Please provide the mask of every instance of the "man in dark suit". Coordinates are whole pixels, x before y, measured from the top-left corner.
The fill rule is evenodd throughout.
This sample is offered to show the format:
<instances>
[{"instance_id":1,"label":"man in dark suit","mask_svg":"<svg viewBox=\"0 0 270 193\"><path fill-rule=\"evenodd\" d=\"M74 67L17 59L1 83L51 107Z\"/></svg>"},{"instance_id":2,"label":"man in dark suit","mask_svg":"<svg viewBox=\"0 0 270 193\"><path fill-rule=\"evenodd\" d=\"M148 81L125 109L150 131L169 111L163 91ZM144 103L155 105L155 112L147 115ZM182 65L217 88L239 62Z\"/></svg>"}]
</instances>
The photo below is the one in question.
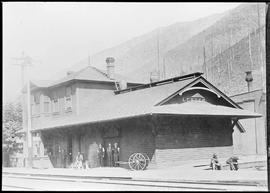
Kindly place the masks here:
<instances>
[{"instance_id":1,"label":"man in dark suit","mask_svg":"<svg viewBox=\"0 0 270 193\"><path fill-rule=\"evenodd\" d=\"M99 167L103 167L104 165L104 161L105 151L104 146L103 148L101 144L99 144L99 146L97 150L98 155L98 159Z\"/></svg>"},{"instance_id":2,"label":"man in dark suit","mask_svg":"<svg viewBox=\"0 0 270 193\"><path fill-rule=\"evenodd\" d=\"M106 148L108 162L108 166L111 167L113 166L113 154L111 145L109 142L107 149Z\"/></svg>"},{"instance_id":3,"label":"man in dark suit","mask_svg":"<svg viewBox=\"0 0 270 193\"><path fill-rule=\"evenodd\" d=\"M120 146L119 148L117 143L114 143L113 153L114 163L114 167L118 167L119 165L119 163L117 163L119 160L120 150Z\"/></svg>"}]
</instances>

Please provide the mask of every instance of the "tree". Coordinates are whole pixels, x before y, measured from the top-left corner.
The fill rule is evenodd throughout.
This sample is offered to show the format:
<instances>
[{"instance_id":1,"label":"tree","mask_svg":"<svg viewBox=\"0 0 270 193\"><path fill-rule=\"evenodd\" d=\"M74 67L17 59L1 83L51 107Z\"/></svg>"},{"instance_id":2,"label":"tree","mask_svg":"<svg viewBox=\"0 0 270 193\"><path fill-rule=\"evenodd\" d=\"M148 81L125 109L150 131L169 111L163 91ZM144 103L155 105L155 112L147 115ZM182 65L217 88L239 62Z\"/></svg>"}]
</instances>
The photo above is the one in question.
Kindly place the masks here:
<instances>
[{"instance_id":1,"label":"tree","mask_svg":"<svg viewBox=\"0 0 270 193\"><path fill-rule=\"evenodd\" d=\"M5 161L9 162L9 156L15 153L23 151L22 150L22 145L19 141L22 135L17 132L22 129L22 108L20 103L8 103L4 105L2 121L3 127L3 137L2 139L3 149L4 156L6 160Z\"/></svg>"}]
</instances>

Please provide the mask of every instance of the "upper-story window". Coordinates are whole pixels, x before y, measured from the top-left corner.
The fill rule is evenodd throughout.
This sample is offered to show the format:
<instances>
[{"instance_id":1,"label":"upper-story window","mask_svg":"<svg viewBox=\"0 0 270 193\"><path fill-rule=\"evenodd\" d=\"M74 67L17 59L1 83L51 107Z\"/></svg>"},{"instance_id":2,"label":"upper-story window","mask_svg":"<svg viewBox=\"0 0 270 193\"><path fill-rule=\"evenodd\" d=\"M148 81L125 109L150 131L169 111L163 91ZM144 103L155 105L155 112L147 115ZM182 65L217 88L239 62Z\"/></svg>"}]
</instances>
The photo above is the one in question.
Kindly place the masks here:
<instances>
[{"instance_id":1,"label":"upper-story window","mask_svg":"<svg viewBox=\"0 0 270 193\"><path fill-rule=\"evenodd\" d=\"M49 97L44 95L44 113L49 113L50 111L50 98Z\"/></svg>"},{"instance_id":2,"label":"upper-story window","mask_svg":"<svg viewBox=\"0 0 270 193\"><path fill-rule=\"evenodd\" d=\"M66 87L65 94L65 110L67 111L71 111L72 109L72 90L71 86L67 86L69 87Z\"/></svg>"},{"instance_id":3,"label":"upper-story window","mask_svg":"<svg viewBox=\"0 0 270 193\"><path fill-rule=\"evenodd\" d=\"M35 114L39 114L40 112L40 94L38 93L34 95L35 110Z\"/></svg>"},{"instance_id":4,"label":"upper-story window","mask_svg":"<svg viewBox=\"0 0 270 193\"><path fill-rule=\"evenodd\" d=\"M55 92L53 93L52 102L52 112L55 113L59 112L59 100L57 96L57 93Z\"/></svg>"},{"instance_id":5,"label":"upper-story window","mask_svg":"<svg viewBox=\"0 0 270 193\"><path fill-rule=\"evenodd\" d=\"M36 93L32 95L31 98L31 113L32 115L36 115L40 114L40 93Z\"/></svg>"}]
</instances>

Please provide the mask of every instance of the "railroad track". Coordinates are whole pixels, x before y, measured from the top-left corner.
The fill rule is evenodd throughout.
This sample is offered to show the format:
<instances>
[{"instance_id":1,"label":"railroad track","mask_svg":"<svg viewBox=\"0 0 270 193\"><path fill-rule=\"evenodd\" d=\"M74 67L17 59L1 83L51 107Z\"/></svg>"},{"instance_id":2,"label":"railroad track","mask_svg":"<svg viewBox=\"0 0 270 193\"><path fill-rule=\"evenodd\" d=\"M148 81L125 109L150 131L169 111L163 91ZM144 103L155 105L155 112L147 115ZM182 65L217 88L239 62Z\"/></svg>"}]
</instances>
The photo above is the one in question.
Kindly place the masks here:
<instances>
[{"instance_id":1,"label":"railroad track","mask_svg":"<svg viewBox=\"0 0 270 193\"><path fill-rule=\"evenodd\" d=\"M255 183L247 183L225 182L216 183L214 182L178 181L166 181L144 180L139 180L129 178L121 177L103 177L81 176L65 176L57 175L35 174L31 174L13 173L3 172L3 177L15 179L20 180L20 179L27 180L43 182L53 182L72 183L95 184L100 184L117 186L132 187L164 189L175 191L187 190L194 191L194 190L199 191L216 191L239 190L267 190L267 187L262 187ZM14 190L21 188L21 190L47 190L37 187L28 187L10 184L8 185L3 183L2 187L10 188L10 189L14 188Z\"/></svg>"}]
</instances>

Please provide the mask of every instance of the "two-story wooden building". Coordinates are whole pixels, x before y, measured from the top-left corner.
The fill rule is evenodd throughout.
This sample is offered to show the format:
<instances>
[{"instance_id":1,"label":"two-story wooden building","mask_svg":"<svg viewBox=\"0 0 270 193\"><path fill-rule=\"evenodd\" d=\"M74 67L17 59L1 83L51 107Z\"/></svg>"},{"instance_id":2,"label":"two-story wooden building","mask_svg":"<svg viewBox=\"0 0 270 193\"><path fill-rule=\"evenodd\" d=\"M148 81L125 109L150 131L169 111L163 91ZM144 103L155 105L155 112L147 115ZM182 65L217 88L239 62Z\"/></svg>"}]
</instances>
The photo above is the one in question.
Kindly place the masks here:
<instances>
[{"instance_id":1,"label":"two-story wooden building","mask_svg":"<svg viewBox=\"0 0 270 193\"><path fill-rule=\"evenodd\" d=\"M34 167L68 167L74 160L78 152L82 152L90 167L97 167L97 147L100 142L105 146L109 143L118 142L121 149L120 160L127 161L129 156L135 152L147 153L151 160L152 165L159 166L170 164L176 164L193 159L209 158L213 153L217 153L220 157L226 157L233 154L233 140L232 136L234 125L240 132L244 131L237 120L260 117L258 114L244 110L223 93L202 77L200 72L146 84L138 83L115 74L112 65L108 67L107 73L90 66L78 72L69 73L66 77L58 81L50 83L32 83L31 93L32 99L32 126ZM27 120L24 115L24 126L27 127Z\"/></svg>"}]
</instances>

